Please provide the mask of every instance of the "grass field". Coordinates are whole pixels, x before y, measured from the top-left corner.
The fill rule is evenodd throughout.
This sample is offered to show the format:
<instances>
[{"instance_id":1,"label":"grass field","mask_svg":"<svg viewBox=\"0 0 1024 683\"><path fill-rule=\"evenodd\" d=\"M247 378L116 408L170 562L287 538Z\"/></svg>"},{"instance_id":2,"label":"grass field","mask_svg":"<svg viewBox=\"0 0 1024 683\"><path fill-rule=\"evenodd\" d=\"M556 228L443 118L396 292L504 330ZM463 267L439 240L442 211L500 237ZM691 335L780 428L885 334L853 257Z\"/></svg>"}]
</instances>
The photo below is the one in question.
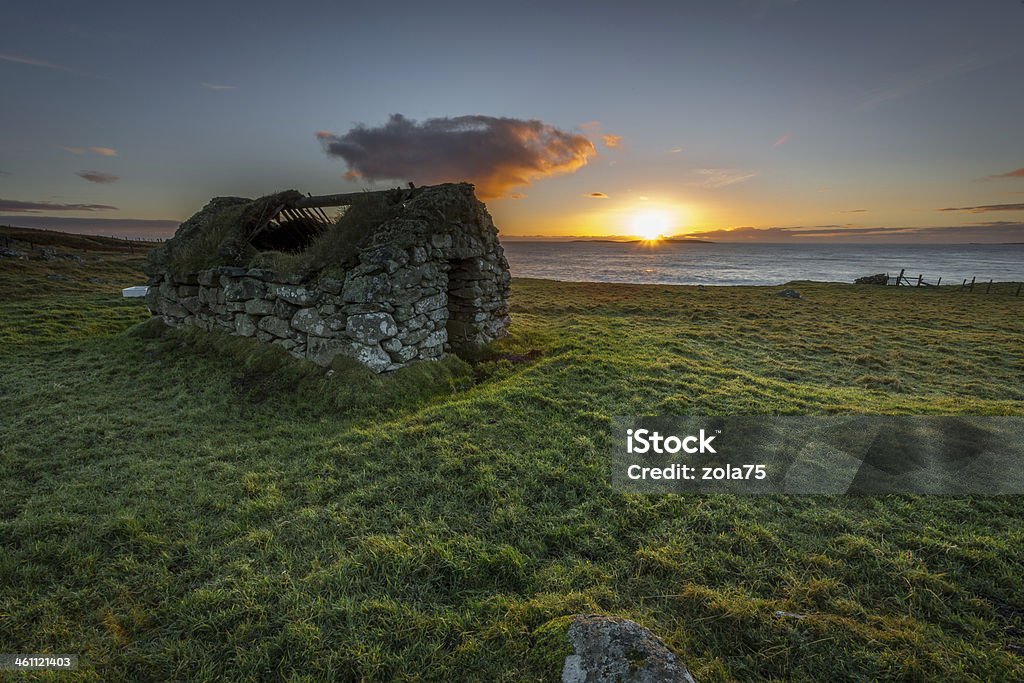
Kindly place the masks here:
<instances>
[{"instance_id":1,"label":"grass field","mask_svg":"<svg viewBox=\"0 0 1024 683\"><path fill-rule=\"evenodd\" d=\"M621 414L1024 413L1024 298L949 291L795 283L804 300L779 299L776 288L712 288L513 282L513 334L478 360L421 364L383 378L341 363L329 374L243 340L170 332L150 323L142 301L119 298L118 287L140 283L138 254L110 253L84 262L0 260L0 652L78 653L81 680L557 680L565 647L547 624L565 615L589 611L633 618L659 635L686 661L697 680L1024 680L1024 502L1019 498L636 496L613 492L608 482L611 416Z\"/></svg>"}]
</instances>

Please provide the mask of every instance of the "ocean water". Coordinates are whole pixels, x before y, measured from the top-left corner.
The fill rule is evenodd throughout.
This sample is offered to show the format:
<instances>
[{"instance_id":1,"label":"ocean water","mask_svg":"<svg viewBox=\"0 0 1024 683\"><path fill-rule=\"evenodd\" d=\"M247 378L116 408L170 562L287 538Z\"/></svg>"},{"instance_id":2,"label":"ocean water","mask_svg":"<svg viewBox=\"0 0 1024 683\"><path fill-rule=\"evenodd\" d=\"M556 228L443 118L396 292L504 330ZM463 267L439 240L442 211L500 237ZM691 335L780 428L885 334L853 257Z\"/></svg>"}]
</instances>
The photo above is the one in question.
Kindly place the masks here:
<instances>
[{"instance_id":1,"label":"ocean water","mask_svg":"<svg viewBox=\"0 0 1024 683\"><path fill-rule=\"evenodd\" d=\"M921 273L929 283L942 277L942 284L958 284L975 276L980 281L1024 281L1024 245L856 245L710 244L660 243L652 247L643 243L509 241L503 243L513 276L561 280L660 284L775 285L797 280L807 280L851 283L857 277L886 272L893 276L906 268L906 275L915 279Z\"/></svg>"}]
</instances>

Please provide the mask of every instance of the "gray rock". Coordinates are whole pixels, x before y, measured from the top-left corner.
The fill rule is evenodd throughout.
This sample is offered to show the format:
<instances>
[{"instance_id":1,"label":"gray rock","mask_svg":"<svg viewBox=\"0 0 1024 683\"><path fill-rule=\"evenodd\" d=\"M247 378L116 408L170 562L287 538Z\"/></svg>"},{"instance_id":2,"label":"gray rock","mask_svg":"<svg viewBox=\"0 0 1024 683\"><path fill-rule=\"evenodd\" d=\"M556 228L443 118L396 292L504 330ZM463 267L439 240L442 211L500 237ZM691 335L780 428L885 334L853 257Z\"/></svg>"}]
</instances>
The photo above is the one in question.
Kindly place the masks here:
<instances>
[{"instance_id":1,"label":"gray rock","mask_svg":"<svg viewBox=\"0 0 1024 683\"><path fill-rule=\"evenodd\" d=\"M447 304L447 295L444 293L440 293L425 297L415 303L414 309L417 314L425 313L436 310L443 310Z\"/></svg>"},{"instance_id":2,"label":"gray rock","mask_svg":"<svg viewBox=\"0 0 1024 683\"><path fill-rule=\"evenodd\" d=\"M386 296L390 289L390 281L386 274L380 274L349 278L345 283L341 292L342 299L347 302L364 303L376 300Z\"/></svg>"},{"instance_id":3,"label":"gray rock","mask_svg":"<svg viewBox=\"0 0 1024 683\"><path fill-rule=\"evenodd\" d=\"M635 622L629 620L597 615L579 615L574 617L566 635L575 653L566 657L562 672L561 683L695 683L686 666L667 647L659 638Z\"/></svg>"},{"instance_id":4,"label":"gray rock","mask_svg":"<svg viewBox=\"0 0 1024 683\"><path fill-rule=\"evenodd\" d=\"M425 262L427 258L427 250L421 246L415 246L410 248L409 253L411 263L415 265L419 265Z\"/></svg>"},{"instance_id":5,"label":"gray rock","mask_svg":"<svg viewBox=\"0 0 1024 683\"><path fill-rule=\"evenodd\" d=\"M314 293L303 286L293 285L279 285L275 287L274 291L278 299L297 306L307 306L312 305L315 301L316 297Z\"/></svg>"},{"instance_id":6,"label":"gray rock","mask_svg":"<svg viewBox=\"0 0 1024 683\"><path fill-rule=\"evenodd\" d=\"M350 343L345 341L314 336L309 336L307 344L306 357L311 361L323 367L329 366L334 357L350 349Z\"/></svg>"},{"instance_id":7,"label":"gray rock","mask_svg":"<svg viewBox=\"0 0 1024 683\"><path fill-rule=\"evenodd\" d=\"M866 276L855 279L854 283L857 284L882 285L888 285L888 274L884 273Z\"/></svg>"},{"instance_id":8,"label":"gray rock","mask_svg":"<svg viewBox=\"0 0 1024 683\"><path fill-rule=\"evenodd\" d=\"M411 346L404 346L396 351L389 351L389 354L394 362L400 364L404 364L409 362L416 358L418 354L418 348Z\"/></svg>"},{"instance_id":9,"label":"gray rock","mask_svg":"<svg viewBox=\"0 0 1024 683\"><path fill-rule=\"evenodd\" d=\"M347 353L374 372L383 372L391 369L392 363L390 356L383 350L379 344L374 344L368 345L356 343L350 343Z\"/></svg>"},{"instance_id":10,"label":"gray rock","mask_svg":"<svg viewBox=\"0 0 1024 683\"><path fill-rule=\"evenodd\" d=\"M299 308L298 306L288 303L283 300L279 299L274 302L273 314L274 316L282 319L289 320Z\"/></svg>"},{"instance_id":11,"label":"gray rock","mask_svg":"<svg viewBox=\"0 0 1024 683\"><path fill-rule=\"evenodd\" d=\"M340 294L343 285L342 281L334 278L324 277L317 284L318 288L329 294L336 295Z\"/></svg>"},{"instance_id":12,"label":"gray rock","mask_svg":"<svg viewBox=\"0 0 1024 683\"><path fill-rule=\"evenodd\" d=\"M225 301L244 301L256 298L262 298L266 292L265 285L261 282L252 278L242 278L238 279L230 279L223 287Z\"/></svg>"},{"instance_id":13,"label":"gray rock","mask_svg":"<svg viewBox=\"0 0 1024 683\"><path fill-rule=\"evenodd\" d=\"M231 266L222 266L217 269L217 271L220 275L235 278L241 277L245 275L248 270L244 268Z\"/></svg>"},{"instance_id":14,"label":"gray rock","mask_svg":"<svg viewBox=\"0 0 1024 683\"><path fill-rule=\"evenodd\" d=\"M289 321L273 316L268 316L261 318L258 324L258 328L279 338L290 338L292 332Z\"/></svg>"},{"instance_id":15,"label":"gray rock","mask_svg":"<svg viewBox=\"0 0 1024 683\"><path fill-rule=\"evenodd\" d=\"M443 345L448 339L447 333L446 329L443 328L432 332L422 341L423 345L428 347L432 346Z\"/></svg>"},{"instance_id":16,"label":"gray rock","mask_svg":"<svg viewBox=\"0 0 1024 683\"><path fill-rule=\"evenodd\" d=\"M351 337L359 341L369 344L375 344L387 338L395 336L398 332L397 324L389 313L365 313L348 317L346 324L346 333Z\"/></svg>"},{"instance_id":17,"label":"gray rock","mask_svg":"<svg viewBox=\"0 0 1024 683\"><path fill-rule=\"evenodd\" d=\"M253 268L247 271L246 276L266 282L270 282L274 280L275 273L269 269Z\"/></svg>"},{"instance_id":18,"label":"gray rock","mask_svg":"<svg viewBox=\"0 0 1024 683\"><path fill-rule=\"evenodd\" d=\"M251 299L245 302L245 312L251 315L270 315L275 311L276 302L264 299Z\"/></svg>"},{"instance_id":19,"label":"gray rock","mask_svg":"<svg viewBox=\"0 0 1024 683\"><path fill-rule=\"evenodd\" d=\"M291 320L291 327L302 332L322 337L331 336L332 331L329 327L327 322L321 317L319 312L314 308L302 308L295 313Z\"/></svg>"},{"instance_id":20,"label":"gray rock","mask_svg":"<svg viewBox=\"0 0 1024 683\"><path fill-rule=\"evenodd\" d=\"M798 299L802 298L801 294L796 290L791 288L787 288L778 292L776 296L787 298Z\"/></svg>"},{"instance_id":21,"label":"gray rock","mask_svg":"<svg viewBox=\"0 0 1024 683\"><path fill-rule=\"evenodd\" d=\"M420 344L430 333L429 329L423 327L413 330L405 330L398 333L397 337L404 345L412 347Z\"/></svg>"},{"instance_id":22,"label":"gray rock","mask_svg":"<svg viewBox=\"0 0 1024 683\"><path fill-rule=\"evenodd\" d=\"M252 316L242 313L238 313L235 318L235 330L237 335L244 336L254 336L257 330L257 326L256 319Z\"/></svg>"},{"instance_id":23,"label":"gray rock","mask_svg":"<svg viewBox=\"0 0 1024 683\"><path fill-rule=\"evenodd\" d=\"M431 245L436 248L440 249L451 248L453 244L451 235L445 234L435 234L431 236Z\"/></svg>"},{"instance_id":24,"label":"gray rock","mask_svg":"<svg viewBox=\"0 0 1024 683\"><path fill-rule=\"evenodd\" d=\"M204 307L203 303L198 296L193 296L191 297L187 297L180 300L181 305L194 314L199 313Z\"/></svg>"}]
</instances>

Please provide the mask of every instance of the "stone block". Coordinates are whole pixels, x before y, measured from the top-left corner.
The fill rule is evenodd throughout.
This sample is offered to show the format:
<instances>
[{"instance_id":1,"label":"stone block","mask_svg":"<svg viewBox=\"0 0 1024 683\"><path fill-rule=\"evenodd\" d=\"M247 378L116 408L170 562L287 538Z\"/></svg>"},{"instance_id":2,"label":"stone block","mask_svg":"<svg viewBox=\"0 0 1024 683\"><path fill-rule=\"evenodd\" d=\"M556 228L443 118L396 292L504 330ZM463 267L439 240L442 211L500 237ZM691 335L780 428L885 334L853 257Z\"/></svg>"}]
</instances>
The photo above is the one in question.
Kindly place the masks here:
<instances>
[{"instance_id":1,"label":"stone block","mask_svg":"<svg viewBox=\"0 0 1024 683\"><path fill-rule=\"evenodd\" d=\"M244 309L247 314L263 316L264 315L269 315L273 313L276 305L276 302L263 299L251 299L247 301L246 300Z\"/></svg>"},{"instance_id":2,"label":"stone block","mask_svg":"<svg viewBox=\"0 0 1024 683\"><path fill-rule=\"evenodd\" d=\"M238 313L235 318L235 332L237 335L249 337L250 336L254 336L257 330L257 321L253 316L243 313Z\"/></svg>"},{"instance_id":3,"label":"stone block","mask_svg":"<svg viewBox=\"0 0 1024 683\"><path fill-rule=\"evenodd\" d=\"M317 309L313 308L300 308L294 315L291 320L291 327L296 330L309 334L324 337L332 336L332 331L325 320L321 316Z\"/></svg>"},{"instance_id":4,"label":"stone block","mask_svg":"<svg viewBox=\"0 0 1024 683\"><path fill-rule=\"evenodd\" d=\"M447 295L441 292L421 299L414 304L414 309L417 314L426 313L433 310L444 309L447 305Z\"/></svg>"},{"instance_id":5,"label":"stone block","mask_svg":"<svg viewBox=\"0 0 1024 683\"><path fill-rule=\"evenodd\" d=\"M355 340L368 344L375 344L382 340L396 335L398 331L397 325L391 315L387 313L364 313L347 317L346 326L346 333Z\"/></svg>"},{"instance_id":6,"label":"stone block","mask_svg":"<svg viewBox=\"0 0 1024 683\"><path fill-rule=\"evenodd\" d=\"M273 316L267 316L260 319L258 324L258 328L279 338L290 338L292 334L292 330L289 321Z\"/></svg>"},{"instance_id":7,"label":"stone block","mask_svg":"<svg viewBox=\"0 0 1024 683\"><path fill-rule=\"evenodd\" d=\"M275 295L278 299L297 306L309 306L315 303L316 299L315 293L303 286L295 285L279 285L274 288Z\"/></svg>"}]
</instances>

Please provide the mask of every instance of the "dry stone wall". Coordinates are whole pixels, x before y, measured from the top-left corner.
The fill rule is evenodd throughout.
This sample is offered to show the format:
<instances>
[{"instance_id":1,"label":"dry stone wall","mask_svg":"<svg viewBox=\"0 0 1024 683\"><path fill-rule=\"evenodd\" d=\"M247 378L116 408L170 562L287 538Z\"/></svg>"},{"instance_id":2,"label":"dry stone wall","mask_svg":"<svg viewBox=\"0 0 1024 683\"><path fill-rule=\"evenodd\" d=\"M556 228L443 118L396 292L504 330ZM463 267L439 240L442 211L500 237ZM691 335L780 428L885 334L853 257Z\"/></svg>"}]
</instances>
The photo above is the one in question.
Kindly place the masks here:
<instances>
[{"instance_id":1,"label":"dry stone wall","mask_svg":"<svg viewBox=\"0 0 1024 683\"><path fill-rule=\"evenodd\" d=\"M489 216L467 185L442 186L468 204L473 220L425 220L413 205L403 224L383 226L357 256L355 263L340 276L281 274L265 269L224 266L182 275L164 271L153 279L147 299L151 311L172 326L192 326L209 331L217 330L282 346L291 354L327 367L338 354L353 358L377 373L394 370L416 361L431 360L485 343L504 335L509 322L507 299L510 280L507 263Z\"/></svg>"}]
</instances>

